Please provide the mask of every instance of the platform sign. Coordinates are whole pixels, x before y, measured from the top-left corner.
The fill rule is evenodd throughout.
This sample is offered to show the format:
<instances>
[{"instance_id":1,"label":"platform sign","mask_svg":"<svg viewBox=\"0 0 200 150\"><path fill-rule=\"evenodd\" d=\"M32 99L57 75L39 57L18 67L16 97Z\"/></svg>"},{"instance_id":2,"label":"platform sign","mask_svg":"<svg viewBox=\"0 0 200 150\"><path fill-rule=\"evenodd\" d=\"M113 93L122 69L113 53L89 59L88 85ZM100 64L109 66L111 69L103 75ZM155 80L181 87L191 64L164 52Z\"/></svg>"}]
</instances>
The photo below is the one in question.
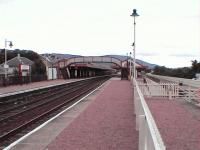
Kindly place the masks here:
<instances>
[{"instance_id":1,"label":"platform sign","mask_svg":"<svg viewBox=\"0 0 200 150\"><path fill-rule=\"evenodd\" d=\"M19 72L20 76L28 76L30 73L30 66L28 65L20 64L19 67Z\"/></svg>"},{"instance_id":2,"label":"platform sign","mask_svg":"<svg viewBox=\"0 0 200 150\"><path fill-rule=\"evenodd\" d=\"M30 66L28 65L20 65L21 67L22 72L24 70L30 70Z\"/></svg>"}]
</instances>

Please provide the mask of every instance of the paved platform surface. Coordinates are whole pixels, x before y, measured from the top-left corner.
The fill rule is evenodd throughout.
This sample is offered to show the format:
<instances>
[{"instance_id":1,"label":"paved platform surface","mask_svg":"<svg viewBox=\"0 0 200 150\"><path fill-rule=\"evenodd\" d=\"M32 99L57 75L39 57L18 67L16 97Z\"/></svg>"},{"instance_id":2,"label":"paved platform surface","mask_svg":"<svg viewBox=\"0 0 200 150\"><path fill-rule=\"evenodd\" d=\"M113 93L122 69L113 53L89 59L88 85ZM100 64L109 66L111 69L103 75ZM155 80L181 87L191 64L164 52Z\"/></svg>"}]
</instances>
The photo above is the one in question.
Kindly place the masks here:
<instances>
[{"instance_id":1,"label":"paved platform surface","mask_svg":"<svg viewBox=\"0 0 200 150\"><path fill-rule=\"evenodd\" d=\"M46 147L46 149L51 150L112 150L137 150L138 140L138 133L135 129L135 120L133 100L133 93L132 88L129 82L125 80L112 80L97 97L93 103L82 113L66 128L62 132L51 144Z\"/></svg>"},{"instance_id":2,"label":"paved platform surface","mask_svg":"<svg viewBox=\"0 0 200 150\"><path fill-rule=\"evenodd\" d=\"M62 79L58 79L56 80L51 80L38 82L28 83L30 84L17 85L13 85L5 87L0 87L0 95L3 94L15 92L26 90L35 88L48 86L50 85L61 84L67 82L78 80L80 79L70 79L66 80Z\"/></svg>"},{"instance_id":3,"label":"paved platform surface","mask_svg":"<svg viewBox=\"0 0 200 150\"><path fill-rule=\"evenodd\" d=\"M138 133L135 129L135 119L133 101L133 94L132 87L129 81L112 78L103 86L98 90L86 98L78 104L72 108L68 110L60 116L54 120L13 147L12 150L138 150Z\"/></svg>"},{"instance_id":4,"label":"paved platform surface","mask_svg":"<svg viewBox=\"0 0 200 150\"><path fill-rule=\"evenodd\" d=\"M200 150L200 109L197 107L183 100L170 100L163 98L159 97L161 98L145 98L154 118L158 127L162 137L166 146L167 150Z\"/></svg>"}]
</instances>

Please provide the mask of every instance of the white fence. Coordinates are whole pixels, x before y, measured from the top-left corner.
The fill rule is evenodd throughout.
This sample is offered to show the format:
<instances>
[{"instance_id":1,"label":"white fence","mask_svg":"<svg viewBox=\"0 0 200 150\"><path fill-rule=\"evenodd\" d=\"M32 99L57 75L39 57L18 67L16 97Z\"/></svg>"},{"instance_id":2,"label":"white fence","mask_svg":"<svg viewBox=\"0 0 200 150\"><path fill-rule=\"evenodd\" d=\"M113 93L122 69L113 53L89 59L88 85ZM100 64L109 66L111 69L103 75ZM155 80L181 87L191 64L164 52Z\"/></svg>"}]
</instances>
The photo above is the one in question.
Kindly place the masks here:
<instances>
[{"instance_id":1,"label":"white fence","mask_svg":"<svg viewBox=\"0 0 200 150\"><path fill-rule=\"evenodd\" d=\"M134 101L135 105L136 123L136 130L139 130L139 150L164 150L166 149L160 134L158 129L156 125L152 115L145 101L142 93L136 81L137 80L133 80L134 90Z\"/></svg>"},{"instance_id":2,"label":"white fence","mask_svg":"<svg viewBox=\"0 0 200 150\"><path fill-rule=\"evenodd\" d=\"M145 83L147 84L142 83L138 83L140 89L143 94L144 95L150 97L155 96L164 97L168 97L170 99L175 98L179 96L179 85L175 83L161 83L157 84L153 83Z\"/></svg>"},{"instance_id":3,"label":"white fence","mask_svg":"<svg viewBox=\"0 0 200 150\"><path fill-rule=\"evenodd\" d=\"M142 80L138 80L138 84L140 89L144 96L153 97L151 96L167 97L170 99L175 98L179 96L179 85L176 83L158 83L148 78L144 78L143 83Z\"/></svg>"},{"instance_id":4,"label":"white fence","mask_svg":"<svg viewBox=\"0 0 200 150\"><path fill-rule=\"evenodd\" d=\"M179 97L184 99L185 100L190 101L188 102L193 102L197 104L200 104L200 89L193 88L189 86L188 88L182 87L179 88Z\"/></svg>"},{"instance_id":5,"label":"white fence","mask_svg":"<svg viewBox=\"0 0 200 150\"><path fill-rule=\"evenodd\" d=\"M189 86L179 86L179 84L177 83L167 82L169 83L158 83L148 78L145 78L145 80L138 80L138 85L140 89L144 96L151 97L166 97L170 99L176 98L180 98L194 103L199 105L200 107L200 88L197 88Z\"/></svg>"}]
</instances>

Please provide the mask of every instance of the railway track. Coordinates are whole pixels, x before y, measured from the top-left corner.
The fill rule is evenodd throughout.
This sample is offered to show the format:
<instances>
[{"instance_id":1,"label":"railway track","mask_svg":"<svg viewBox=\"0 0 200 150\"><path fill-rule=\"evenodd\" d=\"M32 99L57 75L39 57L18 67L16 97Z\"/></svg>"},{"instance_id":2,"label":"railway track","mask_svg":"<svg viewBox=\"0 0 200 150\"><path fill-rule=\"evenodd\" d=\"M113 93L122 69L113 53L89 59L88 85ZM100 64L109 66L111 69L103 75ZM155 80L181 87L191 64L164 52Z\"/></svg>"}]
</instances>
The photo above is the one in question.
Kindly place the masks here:
<instances>
[{"instance_id":1,"label":"railway track","mask_svg":"<svg viewBox=\"0 0 200 150\"><path fill-rule=\"evenodd\" d=\"M22 136L32 130L50 117L56 114L56 112L61 111L64 106L69 105L76 101L79 98L85 95L98 86L110 78L110 76L105 76L101 77L97 77L69 83L63 85L59 85L54 87L48 88L25 93L14 95L2 98L0 98L0 149L8 145L21 136Z\"/></svg>"}]
</instances>

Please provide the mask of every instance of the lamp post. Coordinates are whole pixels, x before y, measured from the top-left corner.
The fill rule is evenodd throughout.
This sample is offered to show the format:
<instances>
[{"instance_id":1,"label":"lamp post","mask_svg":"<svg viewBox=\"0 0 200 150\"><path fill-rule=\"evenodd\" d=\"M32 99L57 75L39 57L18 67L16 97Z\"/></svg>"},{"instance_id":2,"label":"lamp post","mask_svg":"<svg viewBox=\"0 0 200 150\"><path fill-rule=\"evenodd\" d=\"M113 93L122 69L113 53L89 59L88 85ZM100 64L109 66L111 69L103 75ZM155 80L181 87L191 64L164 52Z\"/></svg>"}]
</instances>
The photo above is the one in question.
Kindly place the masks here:
<instances>
[{"instance_id":1,"label":"lamp post","mask_svg":"<svg viewBox=\"0 0 200 150\"><path fill-rule=\"evenodd\" d=\"M127 78L128 80L129 78L128 70L129 72L128 67L129 63L128 56L129 58L129 53L126 53L127 57L127 67L126 65L127 69L127 76L126 74Z\"/></svg>"},{"instance_id":2,"label":"lamp post","mask_svg":"<svg viewBox=\"0 0 200 150\"><path fill-rule=\"evenodd\" d=\"M132 53L130 51L130 59L129 64L130 74L129 72L130 76L130 81L132 77L132 59L131 55Z\"/></svg>"},{"instance_id":3,"label":"lamp post","mask_svg":"<svg viewBox=\"0 0 200 150\"><path fill-rule=\"evenodd\" d=\"M135 55L136 41L136 23L135 18L139 16L137 13L137 10L135 9L133 9L133 11L131 15L130 16L134 18L134 42L132 46L133 46L134 62L134 80L136 77L136 61L135 63L136 59L135 61Z\"/></svg>"},{"instance_id":4,"label":"lamp post","mask_svg":"<svg viewBox=\"0 0 200 150\"><path fill-rule=\"evenodd\" d=\"M127 70L128 68L128 53L126 53L127 59Z\"/></svg>"},{"instance_id":5,"label":"lamp post","mask_svg":"<svg viewBox=\"0 0 200 150\"><path fill-rule=\"evenodd\" d=\"M136 70L135 57L135 51L134 44L135 46L134 42L132 45L133 49L133 77L135 80L135 75L136 71L134 70Z\"/></svg>"},{"instance_id":6,"label":"lamp post","mask_svg":"<svg viewBox=\"0 0 200 150\"><path fill-rule=\"evenodd\" d=\"M5 73L5 79L7 82L7 70L9 67L7 64L7 48L6 50L7 46L7 43L9 43L9 47L11 48L13 46L12 41L7 41L7 39L5 39L5 61L4 65Z\"/></svg>"}]
</instances>

